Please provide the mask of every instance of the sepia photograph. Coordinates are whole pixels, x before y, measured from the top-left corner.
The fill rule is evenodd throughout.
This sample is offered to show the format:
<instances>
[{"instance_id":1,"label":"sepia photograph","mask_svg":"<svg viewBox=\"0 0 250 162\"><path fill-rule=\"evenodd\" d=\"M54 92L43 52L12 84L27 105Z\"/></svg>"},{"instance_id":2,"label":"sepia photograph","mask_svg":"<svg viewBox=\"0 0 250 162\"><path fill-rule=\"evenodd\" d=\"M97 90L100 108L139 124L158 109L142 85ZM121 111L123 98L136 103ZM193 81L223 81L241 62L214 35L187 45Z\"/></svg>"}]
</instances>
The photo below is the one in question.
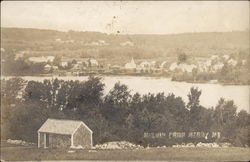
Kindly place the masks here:
<instances>
[{"instance_id":1,"label":"sepia photograph","mask_svg":"<svg viewBox=\"0 0 250 162\"><path fill-rule=\"evenodd\" d=\"M1 130L0 161L7 161L119 161L162 161L173 162L196 161L250 161L250 38L249 27L250 19L250 1L1 1L1 58L0 62L1 72Z\"/></svg>"}]
</instances>

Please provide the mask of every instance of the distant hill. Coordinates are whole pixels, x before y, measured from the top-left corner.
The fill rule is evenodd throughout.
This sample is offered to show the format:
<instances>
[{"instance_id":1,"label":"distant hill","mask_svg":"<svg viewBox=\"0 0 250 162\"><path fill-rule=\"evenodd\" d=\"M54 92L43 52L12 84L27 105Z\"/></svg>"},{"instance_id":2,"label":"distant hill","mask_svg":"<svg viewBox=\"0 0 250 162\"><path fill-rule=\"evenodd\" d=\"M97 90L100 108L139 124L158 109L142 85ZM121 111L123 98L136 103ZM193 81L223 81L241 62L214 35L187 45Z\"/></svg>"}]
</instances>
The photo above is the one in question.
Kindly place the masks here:
<instances>
[{"instance_id":1,"label":"distant hill","mask_svg":"<svg viewBox=\"0 0 250 162\"><path fill-rule=\"evenodd\" d=\"M28 40L37 41L42 41L53 40L57 38L66 39L86 40L86 38L91 39L92 36L93 38L94 39L103 38L106 34L101 33L97 32L73 32L75 31L64 32L53 30L38 29L26 28L3 28L5 27L1 28L2 39L17 40L30 41Z\"/></svg>"},{"instance_id":2,"label":"distant hill","mask_svg":"<svg viewBox=\"0 0 250 162\"><path fill-rule=\"evenodd\" d=\"M66 57L70 55L70 57L86 57L93 56L102 59L117 59L124 58L128 59L131 57L138 59L164 59L164 58L176 56L178 50L180 50L191 56L198 57L206 57L215 54L232 54L237 53L240 51L249 51L249 31L218 32L191 33L160 35L145 34L135 35L113 35L97 32L83 32L75 31L63 32L52 30L47 30L23 28L1 28L1 47L8 49L15 49L16 51L29 50L31 54L29 55L47 55L51 54L56 55L62 55Z\"/></svg>"}]
</instances>

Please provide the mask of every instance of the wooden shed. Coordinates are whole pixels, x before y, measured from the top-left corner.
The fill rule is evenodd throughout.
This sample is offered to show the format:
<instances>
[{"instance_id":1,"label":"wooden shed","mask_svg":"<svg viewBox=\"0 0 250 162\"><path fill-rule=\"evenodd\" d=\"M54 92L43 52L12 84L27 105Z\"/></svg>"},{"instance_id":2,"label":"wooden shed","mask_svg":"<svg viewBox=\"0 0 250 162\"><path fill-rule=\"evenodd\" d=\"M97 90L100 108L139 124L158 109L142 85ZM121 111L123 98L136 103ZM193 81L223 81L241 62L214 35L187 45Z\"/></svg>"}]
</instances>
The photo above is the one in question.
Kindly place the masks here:
<instances>
[{"instance_id":1,"label":"wooden shed","mask_svg":"<svg viewBox=\"0 0 250 162\"><path fill-rule=\"evenodd\" d=\"M38 131L38 147L49 148L65 148L74 147L91 148L93 144L92 141L92 136L93 132L92 131L84 122L75 120L71 120L51 119L47 119L47 120L41 127Z\"/></svg>"}]
</instances>

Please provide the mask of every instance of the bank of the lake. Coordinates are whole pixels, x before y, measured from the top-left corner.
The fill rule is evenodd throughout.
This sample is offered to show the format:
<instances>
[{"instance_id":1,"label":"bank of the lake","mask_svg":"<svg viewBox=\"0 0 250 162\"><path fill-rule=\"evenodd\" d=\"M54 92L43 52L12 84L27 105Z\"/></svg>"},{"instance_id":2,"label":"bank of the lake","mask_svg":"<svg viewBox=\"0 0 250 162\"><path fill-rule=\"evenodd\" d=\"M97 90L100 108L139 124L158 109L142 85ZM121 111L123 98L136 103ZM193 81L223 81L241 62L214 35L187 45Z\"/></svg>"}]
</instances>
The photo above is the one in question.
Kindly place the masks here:
<instances>
[{"instance_id":1,"label":"bank of the lake","mask_svg":"<svg viewBox=\"0 0 250 162\"><path fill-rule=\"evenodd\" d=\"M213 80L206 80L202 79L196 80L184 78L176 78L171 76L171 74L153 74L147 73L149 74L133 73L86 73L79 75L80 74L76 75L68 74L70 75L62 74L55 74L52 73L48 74L43 74L29 75L27 76L40 77L86 77L92 75L102 77L118 77L122 76L127 77L141 77L160 78L165 78L170 79L173 81L179 82L196 83L212 83L224 85L250 85L250 83L248 82L233 82L229 80L225 80L223 81L215 79ZM17 75L14 77L24 77L28 75L26 75Z\"/></svg>"}]
</instances>

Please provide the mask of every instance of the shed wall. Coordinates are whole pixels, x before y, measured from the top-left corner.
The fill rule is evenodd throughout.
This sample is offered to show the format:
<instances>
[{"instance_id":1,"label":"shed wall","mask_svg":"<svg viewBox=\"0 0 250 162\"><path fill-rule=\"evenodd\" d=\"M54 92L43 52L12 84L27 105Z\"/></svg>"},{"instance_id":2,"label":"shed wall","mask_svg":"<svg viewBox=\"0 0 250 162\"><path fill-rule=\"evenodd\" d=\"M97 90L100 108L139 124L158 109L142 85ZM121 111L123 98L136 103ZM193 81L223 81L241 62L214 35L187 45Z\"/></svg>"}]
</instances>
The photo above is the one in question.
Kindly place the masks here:
<instances>
[{"instance_id":1,"label":"shed wall","mask_svg":"<svg viewBox=\"0 0 250 162\"><path fill-rule=\"evenodd\" d=\"M52 134L48 134L49 144L49 146L47 147L52 148L69 148L71 145L71 136L69 135Z\"/></svg>"},{"instance_id":2,"label":"shed wall","mask_svg":"<svg viewBox=\"0 0 250 162\"><path fill-rule=\"evenodd\" d=\"M81 124L81 125L73 135L73 145L76 146L80 145L84 148L91 148L92 146L92 134L86 127Z\"/></svg>"}]
</instances>

